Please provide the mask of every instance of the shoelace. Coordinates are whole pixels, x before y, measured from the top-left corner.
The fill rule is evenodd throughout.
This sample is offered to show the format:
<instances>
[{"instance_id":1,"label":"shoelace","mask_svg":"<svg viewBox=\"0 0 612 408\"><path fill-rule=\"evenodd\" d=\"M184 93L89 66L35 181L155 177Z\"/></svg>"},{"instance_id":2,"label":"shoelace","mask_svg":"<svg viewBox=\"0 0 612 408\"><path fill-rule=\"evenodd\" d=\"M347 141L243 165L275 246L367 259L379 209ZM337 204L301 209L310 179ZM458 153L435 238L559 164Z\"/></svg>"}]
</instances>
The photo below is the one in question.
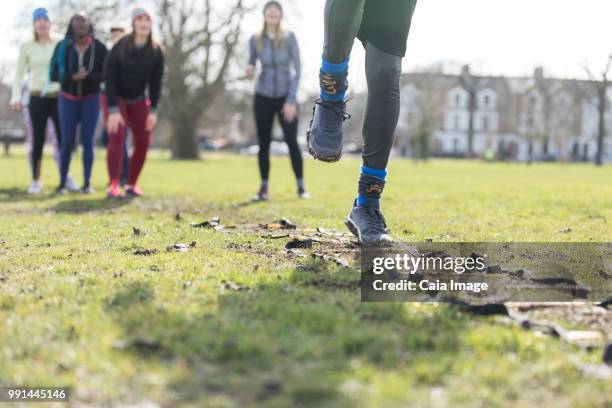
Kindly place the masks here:
<instances>
[{"instance_id":1,"label":"shoelace","mask_svg":"<svg viewBox=\"0 0 612 408\"><path fill-rule=\"evenodd\" d=\"M368 219L368 227L372 229L377 232L386 233L387 228L385 219L382 213L379 208L373 207L365 207L366 210L369 216Z\"/></svg>"},{"instance_id":2,"label":"shoelace","mask_svg":"<svg viewBox=\"0 0 612 408\"><path fill-rule=\"evenodd\" d=\"M315 101L315 105L319 105L330 109L339 116L340 116L344 122L352 117L348 112L346 112L343 108L349 101L353 99L352 97L344 101L343 104L337 104L328 102L322 99L318 99ZM314 113L314 108L313 111Z\"/></svg>"}]
</instances>

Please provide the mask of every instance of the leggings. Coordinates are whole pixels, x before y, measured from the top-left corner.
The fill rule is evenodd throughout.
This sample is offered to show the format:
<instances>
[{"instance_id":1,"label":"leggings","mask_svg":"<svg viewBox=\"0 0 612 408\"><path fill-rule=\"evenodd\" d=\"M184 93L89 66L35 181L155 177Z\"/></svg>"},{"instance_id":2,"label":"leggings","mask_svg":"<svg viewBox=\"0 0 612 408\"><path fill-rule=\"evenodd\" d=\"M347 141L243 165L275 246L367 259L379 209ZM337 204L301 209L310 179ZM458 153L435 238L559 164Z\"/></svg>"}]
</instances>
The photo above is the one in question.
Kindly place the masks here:
<instances>
[{"instance_id":1,"label":"leggings","mask_svg":"<svg viewBox=\"0 0 612 408\"><path fill-rule=\"evenodd\" d=\"M366 55L365 67L368 92L363 127L363 147L362 156L364 164L368 167L376 169L385 169L388 163L390 153L399 116L400 100L400 81L402 57L386 52L366 41L365 45ZM364 11L365 0L327 0L325 6L325 37L324 52L328 60L333 63L338 63L347 59L350 55L354 40L359 31ZM410 20L405 23L409 26Z\"/></svg>"},{"instance_id":2,"label":"leggings","mask_svg":"<svg viewBox=\"0 0 612 408\"><path fill-rule=\"evenodd\" d=\"M98 93L78 99L72 99L60 94L59 101L59 115L62 134L61 143L61 186L65 185L66 179L69 169L72 154L76 140L77 125L80 125L80 135L83 148L82 156L84 171L84 187L88 187L90 183L92 168L94 159L94 138L100 109Z\"/></svg>"},{"instance_id":3,"label":"leggings","mask_svg":"<svg viewBox=\"0 0 612 408\"><path fill-rule=\"evenodd\" d=\"M128 175L127 183L135 186L145 162L147 153L151 142L151 131L146 130L146 121L150 111L150 101L145 99L138 101L128 103L119 98L119 109L125 123L125 125L120 126L117 132L109 134L107 149L107 165L109 176L111 182L119 182L122 162L124 162L126 129L126 125L132 130L133 150L132 156L129 158ZM105 113L105 123L108 117L107 110Z\"/></svg>"},{"instance_id":4,"label":"leggings","mask_svg":"<svg viewBox=\"0 0 612 408\"><path fill-rule=\"evenodd\" d=\"M128 145L129 133L129 129L126 129L123 157L121 166L120 179L121 184L127 183L128 166L129 150ZM101 92L100 97L101 110L102 110L104 119L106 120L108 113L108 106L106 94ZM102 134L101 140L104 147L108 147L109 136L106 127L104 127Z\"/></svg>"},{"instance_id":5,"label":"leggings","mask_svg":"<svg viewBox=\"0 0 612 408\"><path fill-rule=\"evenodd\" d=\"M324 53L330 62L336 64L343 62L350 56L351 51L354 41L359 31L364 11L364 7L366 0L326 0L324 12Z\"/></svg>"},{"instance_id":6,"label":"leggings","mask_svg":"<svg viewBox=\"0 0 612 408\"><path fill-rule=\"evenodd\" d=\"M31 96L28 108L32 134L32 141L30 159L32 171L32 176L35 181L40 178L43 150L47 133L49 118L54 125L56 138L60 139L59 135L60 123L59 125L58 104L57 97L45 97Z\"/></svg>"},{"instance_id":7,"label":"leggings","mask_svg":"<svg viewBox=\"0 0 612 408\"><path fill-rule=\"evenodd\" d=\"M291 122L286 122L283 117L282 112L282 108L285 102L285 98L271 98L256 93L254 104L255 119L259 144L258 160L261 179L268 180L270 167L270 147L272 135L272 130L275 113L277 114L282 128L285 142L288 145L293 171L297 180L303 179L303 162L301 152L297 140L298 121L297 117Z\"/></svg>"}]
</instances>

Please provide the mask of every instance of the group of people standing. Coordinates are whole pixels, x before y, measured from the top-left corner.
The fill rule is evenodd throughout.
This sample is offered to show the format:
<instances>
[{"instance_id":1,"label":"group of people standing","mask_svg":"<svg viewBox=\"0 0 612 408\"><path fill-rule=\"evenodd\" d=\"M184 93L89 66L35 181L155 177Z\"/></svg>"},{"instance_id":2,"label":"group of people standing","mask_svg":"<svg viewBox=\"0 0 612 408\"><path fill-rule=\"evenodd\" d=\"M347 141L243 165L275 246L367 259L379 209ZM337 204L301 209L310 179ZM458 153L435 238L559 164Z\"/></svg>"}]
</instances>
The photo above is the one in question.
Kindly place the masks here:
<instances>
[{"instance_id":1,"label":"group of people standing","mask_svg":"<svg viewBox=\"0 0 612 408\"><path fill-rule=\"evenodd\" d=\"M141 6L132 11L132 31L122 37L118 35L122 30L116 27L112 29L116 41L110 50L96 37L93 24L85 13L77 13L71 18L64 38L58 41L52 35L50 15L46 9L40 8L33 12L34 39L23 44L20 49L10 105L16 110L22 107L24 76L29 73L28 87L29 95L28 111L32 132L32 145L30 157L33 181L27 192L34 194L41 193L41 162L49 121L53 125L59 146L59 164L60 182L55 192L80 191L85 194L93 194L91 179L95 148L95 137L100 111L103 111L108 143L107 165L109 176L108 198L118 198L126 195L139 196L143 193L137 182L145 161L153 130L157 122L157 111L164 68L164 56L152 33L152 14ZM82 144L83 183L80 187L69 174L70 163L77 139L77 130ZM132 130L133 152L129 159L126 182L120 186L121 169L126 156L125 134L127 126Z\"/></svg>"}]
</instances>

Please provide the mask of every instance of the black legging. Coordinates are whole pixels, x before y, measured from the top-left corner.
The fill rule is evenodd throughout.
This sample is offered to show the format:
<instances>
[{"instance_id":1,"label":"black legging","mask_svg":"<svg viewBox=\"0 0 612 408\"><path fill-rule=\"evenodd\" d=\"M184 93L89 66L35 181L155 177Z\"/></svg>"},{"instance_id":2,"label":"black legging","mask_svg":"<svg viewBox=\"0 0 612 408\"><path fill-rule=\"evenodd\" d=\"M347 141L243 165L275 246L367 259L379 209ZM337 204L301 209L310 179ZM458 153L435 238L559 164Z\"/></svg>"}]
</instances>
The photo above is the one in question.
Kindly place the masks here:
<instances>
[{"instance_id":1,"label":"black legging","mask_svg":"<svg viewBox=\"0 0 612 408\"><path fill-rule=\"evenodd\" d=\"M61 135L58 112L58 102L57 97L47 97L31 96L29 104L29 112L31 120L33 137L32 156L32 171L33 179L36 180L40 179L41 165L44 145L46 138L46 133L48 120L50 117L55 128L55 132L58 142L61 147Z\"/></svg>"},{"instance_id":2,"label":"black legging","mask_svg":"<svg viewBox=\"0 0 612 408\"><path fill-rule=\"evenodd\" d=\"M257 135L259 142L259 149L258 158L260 174L262 180L268 180L270 167L269 152L271 142L274 117L277 114L283 131L284 139L288 146L293 170L298 180L303 178L303 162L301 152L297 140L298 121L297 117L291 122L286 122L282 113L282 108L285 102L285 98L271 98L256 94L254 104L255 119L257 130Z\"/></svg>"},{"instance_id":3,"label":"black legging","mask_svg":"<svg viewBox=\"0 0 612 408\"><path fill-rule=\"evenodd\" d=\"M339 63L346 60L350 55L354 40L358 34L364 18L370 22L366 27L386 16L392 27L378 27L375 33L366 33L364 42L366 55L365 68L368 91L363 127L363 148L362 153L363 163L368 167L376 169L386 169L394 140L400 106L400 83L402 58L399 52L393 53L385 51L371 42L369 38L393 40L396 49L405 48L405 42L410 26L416 0L396 0L380 4L372 0L325 0L325 33L324 54L331 63ZM390 44L380 44L393 48Z\"/></svg>"}]
</instances>

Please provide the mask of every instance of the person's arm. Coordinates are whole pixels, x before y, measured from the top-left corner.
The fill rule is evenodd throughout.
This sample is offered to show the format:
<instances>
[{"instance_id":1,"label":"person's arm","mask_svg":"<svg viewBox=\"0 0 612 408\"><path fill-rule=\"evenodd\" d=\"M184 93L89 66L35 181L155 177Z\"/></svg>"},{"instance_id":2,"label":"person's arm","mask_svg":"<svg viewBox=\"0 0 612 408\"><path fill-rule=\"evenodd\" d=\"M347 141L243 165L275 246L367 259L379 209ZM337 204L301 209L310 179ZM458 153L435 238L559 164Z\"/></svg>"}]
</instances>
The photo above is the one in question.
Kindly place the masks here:
<instances>
[{"instance_id":1,"label":"person's arm","mask_svg":"<svg viewBox=\"0 0 612 408\"><path fill-rule=\"evenodd\" d=\"M252 35L249 40L249 42L248 46L249 50L248 65L250 65L254 66L256 63L257 57L257 53L256 36Z\"/></svg>"},{"instance_id":2,"label":"person's arm","mask_svg":"<svg viewBox=\"0 0 612 408\"><path fill-rule=\"evenodd\" d=\"M104 62L106 58L108 52L106 46L100 42L96 40L95 47L95 56L96 60L92 71L88 73L86 77L84 78L84 82L98 85L104 81Z\"/></svg>"},{"instance_id":3,"label":"person's arm","mask_svg":"<svg viewBox=\"0 0 612 408\"><path fill-rule=\"evenodd\" d=\"M250 37L248 45L249 53L248 62L247 66L245 70L246 77L250 78L254 76L255 72L255 66L257 58L257 54L256 39L254 35Z\"/></svg>"},{"instance_id":4,"label":"person's arm","mask_svg":"<svg viewBox=\"0 0 612 408\"><path fill-rule=\"evenodd\" d=\"M162 83L164 72L164 66L165 64L163 51L160 49L158 49L159 57L157 62L154 67L150 77L149 86L150 110L153 113L157 113L159 100L160 99Z\"/></svg>"},{"instance_id":5,"label":"person's arm","mask_svg":"<svg viewBox=\"0 0 612 408\"><path fill-rule=\"evenodd\" d=\"M295 34L291 32L288 39L289 41L290 58L294 68L294 74L292 78L288 94L286 100L289 104L290 103L296 104L296 97L301 77L301 64L299 46Z\"/></svg>"},{"instance_id":6,"label":"person's arm","mask_svg":"<svg viewBox=\"0 0 612 408\"><path fill-rule=\"evenodd\" d=\"M119 61L117 57L117 48L115 45L108 54L105 61L104 78L106 90L106 95L109 113L114 113L119 111L117 95L118 95L117 87L119 67Z\"/></svg>"},{"instance_id":7,"label":"person's arm","mask_svg":"<svg viewBox=\"0 0 612 408\"><path fill-rule=\"evenodd\" d=\"M23 87L23 82L27 65L27 56L25 48L26 47L24 43L20 48L17 63L15 75L12 88L11 94L10 105L16 104L21 102Z\"/></svg>"},{"instance_id":8,"label":"person's arm","mask_svg":"<svg viewBox=\"0 0 612 408\"><path fill-rule=\"evenodd\" d=\"M56 46L50 62L49 73L49 78L51 82L60 82L60 77L58 60L60 51L63 41L59 41Z\"/></svg>"}]
</instances>

